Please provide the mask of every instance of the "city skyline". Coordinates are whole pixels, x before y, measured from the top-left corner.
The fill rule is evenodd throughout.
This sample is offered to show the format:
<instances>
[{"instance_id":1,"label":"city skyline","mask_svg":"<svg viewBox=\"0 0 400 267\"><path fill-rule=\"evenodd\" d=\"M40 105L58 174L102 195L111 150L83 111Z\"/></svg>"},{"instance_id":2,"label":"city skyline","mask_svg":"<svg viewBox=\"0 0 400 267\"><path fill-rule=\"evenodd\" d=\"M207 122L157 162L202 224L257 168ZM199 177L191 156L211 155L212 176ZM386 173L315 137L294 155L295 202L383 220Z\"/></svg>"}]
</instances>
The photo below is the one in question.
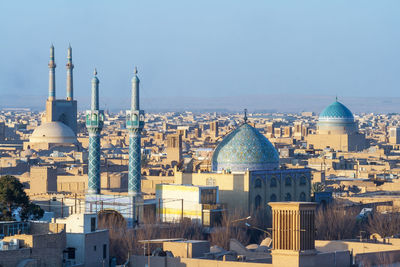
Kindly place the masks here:
<instances>
[{"instance_id":1,"label":"city skyline","mask_svg":"<svg viewBox=\"0 0 400 267\"><path fill-rule=\"evenodd\" d=\"M136 64L144 80L143 89L144 108L153 109L152 105L145 102L169 97L179 102L183 99L215 99L251 97L277 95L298 95L305 99L309 96L333 97L337 95L343 99L356 97L389 98L395 102L389 112L395 112L400 84L397 75L400 64L398 25L400 21L395 11L399 3L392 1L377 4L371 1L340 1L331 3L312 1L305 3L290 2L286 4L260 1L243 5L240 1L212 3L206 2L192 4L176 1L168 4L155 1L143 3L122 2L111 6L105 2L63 3L56 6L26 3L23 9L12 3L3 4L1 21L3 25L13 25L0 30L5 37L0 54L6 63L0 67L0 98L30 96L30 100L38 98L36 109L47 92L47 75L48 49L53 42L55 47L56 69L56 89L59 97L65 98L66 64L67 48L70 42L73 49L75 70L75 97L82 105L90 96L90 79L93 68L97 66L102 82L102 96L109 103L116 103L109 109L124 109L117 104L128 105L125 100L129 92L130 77ZM312 108L316 113L329 102ZM293 103L286 111L293 111L297 105ZM232 108L230 102L222 100L227 103L226 109ZM272 109L267 106L256 109ZM351 107L356 113L358 107ZM28 44L27 39L34 40ZM88 11L94 15L88 16Z\"/></svg>"}]
</instances>

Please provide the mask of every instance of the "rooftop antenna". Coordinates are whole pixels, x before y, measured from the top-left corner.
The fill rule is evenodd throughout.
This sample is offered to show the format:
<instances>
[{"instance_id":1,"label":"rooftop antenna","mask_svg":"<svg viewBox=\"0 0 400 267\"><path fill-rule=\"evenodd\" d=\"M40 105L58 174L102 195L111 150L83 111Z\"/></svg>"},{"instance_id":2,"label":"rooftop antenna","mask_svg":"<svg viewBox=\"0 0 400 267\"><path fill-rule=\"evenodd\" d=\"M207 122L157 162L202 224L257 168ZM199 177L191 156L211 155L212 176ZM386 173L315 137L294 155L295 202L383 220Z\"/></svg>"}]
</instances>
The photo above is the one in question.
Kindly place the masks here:
<instances>
[{"instance_id":1,"label":"rooftop antenna","mask_svg":"<svg viewBox=\"0 0 400 267\"><path fill-rule=\"evenodd\" d=\"M248 119L247 114L247 109L244 109L244 121L246 124Z\"/></svg>"}]
</instances>

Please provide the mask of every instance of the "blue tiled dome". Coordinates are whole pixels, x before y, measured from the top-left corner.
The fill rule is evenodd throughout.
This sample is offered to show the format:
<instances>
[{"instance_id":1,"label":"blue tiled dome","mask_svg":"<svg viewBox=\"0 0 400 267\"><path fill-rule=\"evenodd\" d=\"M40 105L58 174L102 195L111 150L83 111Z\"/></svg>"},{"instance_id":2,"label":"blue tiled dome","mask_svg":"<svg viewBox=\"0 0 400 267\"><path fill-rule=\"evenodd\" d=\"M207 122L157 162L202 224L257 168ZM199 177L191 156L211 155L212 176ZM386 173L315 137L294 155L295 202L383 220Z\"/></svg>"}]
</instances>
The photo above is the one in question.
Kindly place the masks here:
<instances>
[{"instance_id":1,"label":"blue tiled dome","mask_svg":"<svg viewBox=\"0 0 400 267\"><path fill-rule=\"evenodd\" d=\"M337 120L344 121L354 121L354 117L351 111L345 106L341 103L337 101L336 101L330 105L323 110L320 114L319 117L319 121L339 121Z\"/></svg>"},{"instance_id":2,"label":"blue tiled dome","mask_svg":"<svg viewBox=\"0 0 400 267\"><path fill-rule=\"evenodd\" d=\"M256 170L267 170L279 168L279 155L274 147L264 135L254 128L246 123L244 123L225 137L214 151L212 159L212 170L216 172L220 172L224 170L235 172L243 172L247 170L253 171Z\"/></svg>"}]
</instances>

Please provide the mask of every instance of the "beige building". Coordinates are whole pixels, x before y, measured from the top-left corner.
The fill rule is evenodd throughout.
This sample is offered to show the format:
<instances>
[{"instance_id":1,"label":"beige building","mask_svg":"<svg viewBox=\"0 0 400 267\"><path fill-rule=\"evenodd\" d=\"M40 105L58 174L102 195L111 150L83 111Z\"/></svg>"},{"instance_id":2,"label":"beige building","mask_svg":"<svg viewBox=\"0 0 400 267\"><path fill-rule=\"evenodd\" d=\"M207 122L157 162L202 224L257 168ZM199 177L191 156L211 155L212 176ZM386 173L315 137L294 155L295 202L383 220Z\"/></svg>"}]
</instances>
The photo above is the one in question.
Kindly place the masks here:
<instances>
[{"instance_id":1,"label":"beige building","mask_svg":"<svg viewBox=\"0 0 400 267\"><path fill-rule=\"evenodd\" d=\"M108 230L101 230L97 229L97 214L93 213L80 213L71 215L67 218L63 219L55 219L54 222L61 224L65 224L66 242L67 251L69 252L66 261L72 265L81 265L89 267L103 266L108 267L109 265L109 234Z\"/></svg>"}]
</instances>

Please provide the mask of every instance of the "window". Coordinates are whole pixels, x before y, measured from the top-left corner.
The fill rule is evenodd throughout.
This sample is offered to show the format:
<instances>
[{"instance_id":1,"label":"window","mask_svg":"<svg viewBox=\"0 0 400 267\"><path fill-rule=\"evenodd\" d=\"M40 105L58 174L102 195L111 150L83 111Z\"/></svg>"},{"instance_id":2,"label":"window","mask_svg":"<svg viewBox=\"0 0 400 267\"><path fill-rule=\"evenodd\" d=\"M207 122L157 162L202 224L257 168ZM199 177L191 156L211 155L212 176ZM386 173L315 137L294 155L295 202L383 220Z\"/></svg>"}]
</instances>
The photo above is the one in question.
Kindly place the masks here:
<instances>
[{"instance_id":1,"label":"window","mask_svg":"<svg viewBox=\"0 0 400 267\"><path fill-rule=\"evenodd\" d=\"M255 188L261 188L262 187L262 183L261 179L256 179L255 182Z\"/></svg>"},{"instance_id":2,"label":"window","mask_svg":"<svg viewBox=\"0 0 400 267\"><path fill-rule=\"evenodd\" d=\"M277 198L275 194L272 194L270 198L271 203L272 202L276 202L277 200Z\"/></svg>"},{"instance_id":3,"label":"window","mask_svg":"<svg viewBox=\"0 0 400 267\"><path fill-rule=\"evenodd\" d=\"M67 250L67 255L68 259L75 259L75 248L69 247L65 250Z\"/></svg>"},{"instance_id":4,"label":"window","mask_svg":"<svg viewBox=\"0 0 400 267\"><path fill-rule=\"evenodd\" d=\"M93 247L95 252L97 249L96 245Z\"/></svg>"},{"instance_id":5,"label":"window","mask_svg":"<svg viewBox=\"0 0 400 267\"><path fill-rule=\"evenodd\" d=\"M305 176L302 176L300 179L300 185L306 185L307 184L307 180Z\"/></svg>"},{"instance_id":6,"label":"window","mask_svg":"<svg viewBox=\"0 0 400 267\"><path fill-rule=\"evenodd\" d=\"M217 190L215 189L202 189L201 192L201 204L215 204L217 201Z\"/></svg>"},{"instance_id":7,"label":"window","mask_svg":"<svg viewBox=\"0 0 400 267\"><path fill-rule=\"evenodd\" d=\"M255 207L256 209L260 208L261 204L261 196L257 195L255 198Z\"/></svg>"},{"instance_id":8,"label":"window","mask_svg":"<svg viewBox=\"0 0 400 267\"><path fill-rule=\"evenodd\" d=\"M289 193L288 192L285 196L285 201L291 201L291 194Z\"/></svg>"},{"instance_id":9,"label":"window","mask_svg":"<svg viewBox=\"0 0 400 267\"><path fill-rule=\"evenodd\" d=\"M103 259L106 259L107 257L107 244L103 244Z\"/></svg>"},{"instance_id":10,"label":"window","mask_svg":"<svg viewBox=\"0 0 400 267\"><path fill-rule=\"evenodd\" d=\"M306 194L303 192L301 192L299 199L301 201L306 201Z\"/></svg>"},{"instance_id":11,"label":"window","mask_svg":"<svg viewBox=\"0 0 400 267\"><path fill-rule=\"evenodd\" d=\"M270 185L270 187L277 187L277 182L276 178L273 177L271 180Z\"/></svg>"},{"instance_id":12,"label":"window","mask_svg":"<svg viewBox=\"0 0 400 267\"><path fill-rule=\"evenodd\" d=\"M93 217L91 219L91 232L94 232L96 229L96 219L97 218Z\"/></svg>"},{"instance_id":13,"label":"window","mask_svg":"<svg viewBox=\"0 0 400 267\"><path fill-rule=\"evenodd\" d=\"M292 180L290 176L287 176L285 179L285 186L291 186L292 184Z\"/></svg>"}]
</instances>

